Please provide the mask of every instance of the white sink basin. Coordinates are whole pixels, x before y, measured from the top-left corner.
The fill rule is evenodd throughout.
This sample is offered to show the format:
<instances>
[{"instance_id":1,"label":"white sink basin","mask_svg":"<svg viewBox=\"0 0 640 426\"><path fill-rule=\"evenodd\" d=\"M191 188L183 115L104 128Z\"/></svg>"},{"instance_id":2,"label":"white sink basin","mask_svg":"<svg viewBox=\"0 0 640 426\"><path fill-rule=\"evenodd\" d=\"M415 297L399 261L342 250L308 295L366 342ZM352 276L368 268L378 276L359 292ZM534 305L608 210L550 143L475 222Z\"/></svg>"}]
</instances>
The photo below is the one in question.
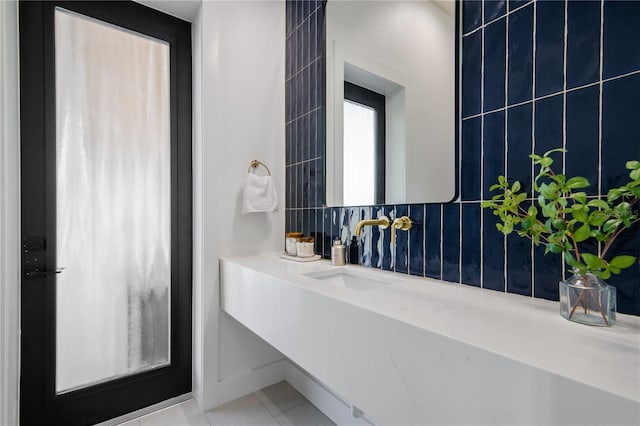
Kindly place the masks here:
<instances>
[{"instance_id":1,"label":"white sink basin","mask_svg":"<svg viewBox=\"0 0 640 426\"><path fill-rule=\"evenodd\" d=\"M335 269L335 270L315 272L302 275L320 280L336 285L362 291L369 290L400 281L397 278L375 275L347 269Z\"/></svg>"}]
</instances>

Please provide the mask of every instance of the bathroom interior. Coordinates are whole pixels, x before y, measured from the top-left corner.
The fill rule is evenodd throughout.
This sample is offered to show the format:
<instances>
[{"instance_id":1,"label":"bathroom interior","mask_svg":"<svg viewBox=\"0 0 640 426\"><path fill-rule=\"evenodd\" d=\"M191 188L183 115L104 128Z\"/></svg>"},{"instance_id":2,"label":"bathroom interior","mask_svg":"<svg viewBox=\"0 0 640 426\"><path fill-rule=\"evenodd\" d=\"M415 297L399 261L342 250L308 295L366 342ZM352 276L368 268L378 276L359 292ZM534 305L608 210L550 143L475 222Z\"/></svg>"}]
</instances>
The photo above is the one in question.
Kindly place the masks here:
<instances>
[{"instance_id":1,"label":"bathroom interior","mask_svg":"<svg viewBox=\"0 0 640 426\"><path fill-rule=\"evenodd\" d=\"M27 2L5 0L0 7L0 424L205 425L639 425L640 421L640 239L638 188L640 145L640 1L499 0L267 1L143 0L132 2ZM543 166L529 155L548 153L556 173L589 181L571 201L597 211L621 186L636 194L611 241L595 237L604 224L593 222L579 248L607 260L600 268L607 307L591 308L567 287L577 266L557 251L504 229L507 224L494 205L500 175L522 192L522 211L545 206L537 175ZM369 135L367 145L349 145L357 133Z\"/></svg>"}]
</instances>

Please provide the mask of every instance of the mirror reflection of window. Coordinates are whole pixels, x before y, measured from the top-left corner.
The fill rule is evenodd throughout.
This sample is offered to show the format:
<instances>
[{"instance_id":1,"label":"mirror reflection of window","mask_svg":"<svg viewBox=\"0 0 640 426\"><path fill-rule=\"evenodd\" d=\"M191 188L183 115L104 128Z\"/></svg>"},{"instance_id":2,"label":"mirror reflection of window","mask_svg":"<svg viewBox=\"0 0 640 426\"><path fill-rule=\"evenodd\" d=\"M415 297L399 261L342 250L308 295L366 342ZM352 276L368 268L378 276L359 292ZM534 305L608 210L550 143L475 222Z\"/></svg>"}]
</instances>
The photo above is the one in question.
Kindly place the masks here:
<instances>
[{"instance_id":1,"label":"mirror reflection of window","mask_svg":"<svg viewBox=\"0 0 640 426\"><path fill-rule=\"evenodd\" d=\"M375 177L374 166L374 139L375 111L367 106L346 100L344 104L344 159L345 165L344 169L343 192L344 201L346 205L369 205L374 204L374 181Z\"/></svg>"},{"instance_id":2,"label":"mirror reflection of window","mask_svg":"<svg viewBox=\"0 0 640 426\"><path fill-rule=\"evenodd\" d=\"M343 179L343 199L344 205L368 205L384 203L385 175L384 161L385 117L385 96L345 81L344 120L343 151L344 170Z\"/></svg>"}]
</instances>

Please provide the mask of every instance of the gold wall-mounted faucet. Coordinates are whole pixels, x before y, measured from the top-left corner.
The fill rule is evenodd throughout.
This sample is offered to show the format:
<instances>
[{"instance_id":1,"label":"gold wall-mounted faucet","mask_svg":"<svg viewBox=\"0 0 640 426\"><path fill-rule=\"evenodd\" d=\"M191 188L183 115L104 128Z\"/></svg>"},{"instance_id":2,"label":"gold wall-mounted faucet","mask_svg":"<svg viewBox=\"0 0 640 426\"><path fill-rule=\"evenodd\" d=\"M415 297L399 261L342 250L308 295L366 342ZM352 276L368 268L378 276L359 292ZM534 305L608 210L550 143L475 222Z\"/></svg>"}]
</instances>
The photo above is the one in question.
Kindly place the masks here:
<instances>
[{"instance_id":1,"label":"gold wall-mounted faucet","mask_svg":"<svg viewBox=\"0 0 640 426\"><path fill-rule=\"evenodd\" d=\"M388 217L383 215L376 219L368 219L362 220L357 223L355 231L355 235L359 237L364 226L377 226L381 229L385 229L389 227L391 223Z\"/></svg>"},{"instance_id":2,"label":"gold wall-mounted faucet","mask_svg":"<svg viewBox=\"0 0 640 426\"><path fill-rule=\"evenodd\" d=\"M407 231L412 228L412 223L411 219L407 216L403 216L399 218L396 218L391 225L391 244L392 250L395 245L396 234L396 230L400 230Z\"/></svg>"}]
</instances>

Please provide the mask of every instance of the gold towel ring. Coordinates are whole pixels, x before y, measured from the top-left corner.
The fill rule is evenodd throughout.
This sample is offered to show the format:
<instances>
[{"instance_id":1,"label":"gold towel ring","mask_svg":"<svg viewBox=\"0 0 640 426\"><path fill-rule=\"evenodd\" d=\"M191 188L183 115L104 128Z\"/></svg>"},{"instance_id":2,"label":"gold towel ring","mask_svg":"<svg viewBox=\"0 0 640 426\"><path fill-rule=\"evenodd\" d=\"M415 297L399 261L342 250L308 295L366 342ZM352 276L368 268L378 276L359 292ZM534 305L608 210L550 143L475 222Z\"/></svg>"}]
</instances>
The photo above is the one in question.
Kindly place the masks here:
<instances>
[{"instance_id":1,"label":"gold towel ring","mask_svg":"<svg viewBox=\"0 0 640 426\"><path fill-rule=\"evenodd\" d=\"M250 164L248 170L248 172L250 172L252 168L257 168L258 166L262 166L266 169L269 176L271 176L271 173L268 167L263 163L257 160L253 160Z\"/></svg>"}]
</instances>

